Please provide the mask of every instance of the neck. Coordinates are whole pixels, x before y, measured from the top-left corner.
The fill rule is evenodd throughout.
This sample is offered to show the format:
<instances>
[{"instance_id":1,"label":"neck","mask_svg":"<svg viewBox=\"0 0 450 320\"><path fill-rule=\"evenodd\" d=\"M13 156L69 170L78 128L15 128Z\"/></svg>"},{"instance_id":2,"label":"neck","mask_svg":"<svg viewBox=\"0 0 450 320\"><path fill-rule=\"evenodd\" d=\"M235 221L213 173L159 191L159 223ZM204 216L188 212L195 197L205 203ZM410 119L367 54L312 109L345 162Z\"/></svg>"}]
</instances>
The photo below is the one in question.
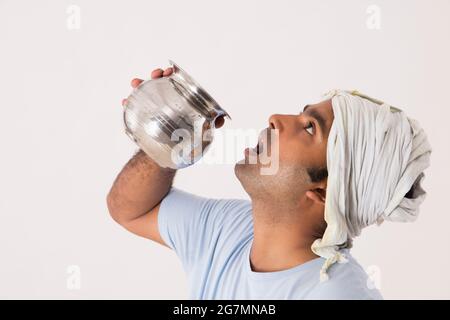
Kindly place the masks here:
<instances>
[{"instance_id":1,"label":"neck","mask_svg":"<svg viewBox=\"0 0 450 320\"><path fill-rule=\"evenodd\" d=\"M250 255L250 262L253 271L260 272L271 272L285 270L299 265L318 257L311 251L311 246L313 242L317 237L314 231L317 229L310 217L317 216L311 213L312 207L293 206L277 203L267 203L264 201L253 200L252 203L254 226L254 235Z\"/></svg>"}]
</instances>

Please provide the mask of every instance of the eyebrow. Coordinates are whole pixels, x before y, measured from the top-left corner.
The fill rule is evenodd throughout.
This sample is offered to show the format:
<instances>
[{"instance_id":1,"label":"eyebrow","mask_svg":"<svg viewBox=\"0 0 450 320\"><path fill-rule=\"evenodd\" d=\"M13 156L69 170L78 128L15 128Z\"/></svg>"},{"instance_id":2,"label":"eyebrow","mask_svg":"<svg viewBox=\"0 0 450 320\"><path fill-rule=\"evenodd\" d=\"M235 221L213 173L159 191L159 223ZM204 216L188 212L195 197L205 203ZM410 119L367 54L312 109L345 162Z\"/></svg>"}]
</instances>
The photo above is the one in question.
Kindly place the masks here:
<instances>
[{"instance_id":1,"label":"eyebrow","mask_svg":"<svg viewBox=\"0 0 450 320\"><path fill-rule=\"evenodd\" d=\"M303 112L312 117L318 122L322 135L325 136L325 133L326 121L323 117L317 110L313 109L309 109L309 111L306 110L311 107L309 106L311 105L306 105L303 109L302 113Z\"/></svg>"}]
</instances>

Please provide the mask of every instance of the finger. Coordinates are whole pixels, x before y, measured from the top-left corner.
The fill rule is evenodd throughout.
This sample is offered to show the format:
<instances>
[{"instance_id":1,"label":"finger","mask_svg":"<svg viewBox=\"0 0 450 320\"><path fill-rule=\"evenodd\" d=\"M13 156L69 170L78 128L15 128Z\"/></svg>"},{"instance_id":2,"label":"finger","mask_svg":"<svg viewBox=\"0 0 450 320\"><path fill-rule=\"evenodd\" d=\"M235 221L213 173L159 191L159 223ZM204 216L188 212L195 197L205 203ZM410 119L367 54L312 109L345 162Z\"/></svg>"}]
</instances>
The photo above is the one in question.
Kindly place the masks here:
<instances>
[{"instance_id":1,"label":"finger","mask_svg":"<svg viewBox=\"0 0 450 320\"><path fill-rule=\"evenodd\" d=\"M126 99L122 99L122 106L124 106L125 107L128 102L128 100Z\"/></svg>"},{"instance_id":2,"label":"finger","mask_svg":"<svg viewBox=\"0 0 450 320\"><path fill-rule=\"evenodd\" d=\"M173 69L174 68L171 67L167 68L165 71L164 69L163 76L168 76L172 74L173 73Z\"/></svg>"},{"instance_id":3,"label":"finger","mask_svg":"<svg viewBox=\"0 0 450 320\"><path fill-rule=\"evenodd\" d=\"M133 80L132 78L131 85L134 89L135 88L144 81L142 79L134 78Z\"/></svg>"},{"instance_id":4,"label":"finger","mask_svg":"<svg viewBox=\"0 0 450 320\"><path fill-rule=\"evenodd\" d=\"M223 126L225 122L224 116L220 116L216 118L215 123L215 128L219 128Z\"/></svg>"},{"instance_id":5,"label":"finger","mask_svg":"<svg viewBox=\"0 0 450 320\"><path fill-rule=\"evenodd\" d=\"M160 68L153 70L151 74L151 78L154 79L159 78L163 76L163 72L165 72L161 69Z\"/></svg>"}]
</instances>

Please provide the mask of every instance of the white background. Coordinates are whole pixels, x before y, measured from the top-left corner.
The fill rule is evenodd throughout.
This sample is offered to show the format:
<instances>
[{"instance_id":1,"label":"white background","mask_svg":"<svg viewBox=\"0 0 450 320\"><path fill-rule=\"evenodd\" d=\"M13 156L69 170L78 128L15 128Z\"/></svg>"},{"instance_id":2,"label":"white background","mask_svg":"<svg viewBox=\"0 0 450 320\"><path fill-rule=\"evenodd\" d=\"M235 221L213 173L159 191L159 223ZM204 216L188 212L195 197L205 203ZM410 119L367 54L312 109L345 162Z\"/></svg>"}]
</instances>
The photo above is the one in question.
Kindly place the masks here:
<instances>
[{"instance_id":1,"label":"white background","mask_svg":"<svg viewBox=\"0 0 450 320\"><path fill-rule=\"evenodd\" d=\"M429 193L417 222L410 224L385 223L382 227L369 227L355 242L354 254L365 267L375 266L385 298L450 298L450 213L448 208L449 142L450 0L420 1L142 1L0 1L0 89L1 95L0 156L0 298L142 298L159 299L187 297L187 283L178 259L170 250L130 234L114 223L107 213L105 197L115 177L136 148L123 131L121 99L130 93L129 83L132 77L148 78L151 70L168 65L167 59L172 59L195 77L234 118L225 128L263 128L271 113L296 113L306 104L332 88L356 89L404 109L410 117L417 119L425 129L433 146L432 165L426 173L425 186ZM213 165L199 164L179 172L175 182L176 186L197 194L214 197L247 197L233 173L233 164ZM70 265L80 267L81 288L73 290L67 287ZM372 4L380 9L380 29L371 29L372 13L366 11ZM73 29L71 22L70 4L80 7L80 29Z\"/></svg>"}]
</instances>

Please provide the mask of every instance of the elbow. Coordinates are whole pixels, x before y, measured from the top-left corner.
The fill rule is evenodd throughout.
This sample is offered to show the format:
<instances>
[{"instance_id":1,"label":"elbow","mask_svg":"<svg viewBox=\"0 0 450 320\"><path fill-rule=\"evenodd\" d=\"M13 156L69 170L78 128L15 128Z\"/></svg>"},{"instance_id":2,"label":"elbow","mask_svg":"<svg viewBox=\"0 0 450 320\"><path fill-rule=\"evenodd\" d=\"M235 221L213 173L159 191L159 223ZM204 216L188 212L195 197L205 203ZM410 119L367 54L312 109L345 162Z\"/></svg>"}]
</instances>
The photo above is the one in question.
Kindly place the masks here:
<instances>
[{"instance_id":1,"label":"elbow","mask_svg":"<svg viewBox=\"0 0 450 320\"><path fill-rule=\"evenodd\" d=\"M122 219L116 204L116 200L110 191L107 196L106 201L109 214L112 219L119 224L123 225L123 219Z\"/></svg>"}]
</instances>

